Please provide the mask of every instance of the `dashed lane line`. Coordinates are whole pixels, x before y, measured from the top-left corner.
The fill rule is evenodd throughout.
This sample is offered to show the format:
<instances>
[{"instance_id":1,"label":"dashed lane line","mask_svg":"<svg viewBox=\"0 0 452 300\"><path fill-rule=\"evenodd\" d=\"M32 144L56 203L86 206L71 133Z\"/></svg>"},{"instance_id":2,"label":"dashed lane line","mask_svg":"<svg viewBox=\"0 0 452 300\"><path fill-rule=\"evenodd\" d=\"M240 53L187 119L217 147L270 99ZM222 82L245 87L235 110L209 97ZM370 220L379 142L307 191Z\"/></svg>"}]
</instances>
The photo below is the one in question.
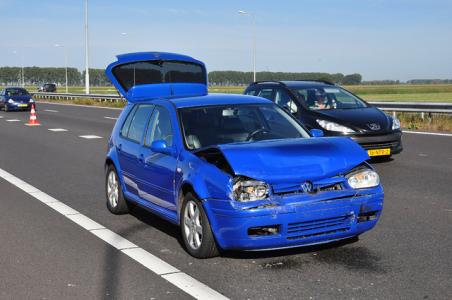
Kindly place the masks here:
<instances>
[{"instance_id":1,"label":"dashed lane line","mask_svg":"<svg viewBox=\"0 0 452 300\"><path fill-rule=\"evenodd\" d=\"M5 121L10 122L19 122L22 120L16 119L8 119Z\"/></svg>"},{"instance_id":2,"label":"dashed lane line","mask_svg":"<svg viewBox=\"0 0 452 300\"><path fill-rule=\"evenodd\" d=\"M102 137L95 135L82 135L78 137L81 137L79 138L90 139L101 139Z\"/></svg>"},{"instance_id":3,"label":"dashed lane line","mask_svg":"<svg viewBox=\"0 0 452 300\"><path fill-rule=\"evenodd\" d=\"M104 116L105 119L117 120L119 118L115 117Z\"/></svg>"},{"instance_id":4,"label":"dashed lane line","mask_svg":"<svg viewBox=\"0 0 452 300\"><path fill-rule=\"evenodd\" d=\"M117 249L149 270L166 280L186 293L197 299L207 299L205 300L216 299L222 300L228 298L187 274L181 271L170 264L147 251L107 228L60 201L47 194L10 173L0 168L0 177L27 193L27 194L40 201L99 238Z\"/></svg>"},{"instance_id":5,"label":"dashed lane line","mask_svg":"<svg viewBox=\"0 0 452 300\"><path fill-rule=\"evenodd\" d=\"M69 131L67 129L59 128L55 128L51 129L47 129L50 131L55 132L65 132Z\"/></svg>"},{"instance_id":6,"label":"dashed lane line","mask_svg":"<svg viewBox=\"0 0 452 300\"><path fill-rule=\"evenodd\" d=\"M57 113L59 111L55 110L49 109L44 109L44 111L49 112Z\"/></svg>"}]
</instances>

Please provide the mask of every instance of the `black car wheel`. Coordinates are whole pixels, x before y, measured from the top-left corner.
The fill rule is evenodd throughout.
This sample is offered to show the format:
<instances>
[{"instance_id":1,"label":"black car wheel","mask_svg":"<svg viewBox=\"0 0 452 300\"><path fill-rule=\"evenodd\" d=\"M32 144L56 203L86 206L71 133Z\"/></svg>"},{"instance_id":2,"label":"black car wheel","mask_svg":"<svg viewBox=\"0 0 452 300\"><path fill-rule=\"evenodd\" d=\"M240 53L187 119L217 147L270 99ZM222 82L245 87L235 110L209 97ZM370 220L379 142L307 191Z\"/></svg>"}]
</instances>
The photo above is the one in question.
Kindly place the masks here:
<instances>
[{"instance_id":1,"label":"black car wheel","mask_svg":"<svg viewBox=\"0 0 452 300\"><path fill-rule=\"evenodd\" d=\"M109 165L107 169L106 176L105 184L106 190L106 194L107 202L106 200L107 207L111 213L116 214L124 214L128 213L128 203L124 197L119 179L115 168L113 165Z\"/></svg>"},{"instance_id":2,"label":"black car wheel","mask_svg":"<svg viewBox=\"0 0 452 300\"><path fill-rule=\"evenodd\" d=\"M191 193L187 193L184 198L181 213L181 232L185 247L189 254L197 258L209 258L217 256L219 253L211 228L210 224L201 202Z\"/></svg>"}]
</instances>

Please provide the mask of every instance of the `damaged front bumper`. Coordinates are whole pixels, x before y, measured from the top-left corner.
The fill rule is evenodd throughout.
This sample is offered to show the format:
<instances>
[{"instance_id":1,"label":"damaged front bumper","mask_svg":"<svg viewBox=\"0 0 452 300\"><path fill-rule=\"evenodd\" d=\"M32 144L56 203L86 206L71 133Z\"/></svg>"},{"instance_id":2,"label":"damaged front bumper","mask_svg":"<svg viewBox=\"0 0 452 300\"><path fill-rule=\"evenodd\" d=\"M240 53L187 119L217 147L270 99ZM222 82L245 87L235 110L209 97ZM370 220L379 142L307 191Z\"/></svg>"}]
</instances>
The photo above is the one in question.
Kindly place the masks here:
<instances>
[{"instance_id":1,"label":"damaged front bumper","mask_svg":"<svg viewBox=\"0 0 452 300\"><path fill-rule=\"evenodd\" d=\"M376 224L382 212L384 195L381 186L372 189L324 192L320 192L316 194L299 194L279 196L271 196L269 200L243 203L229 200L207 199L203 201L204 207L207 214L218 245L223 249L234 250L260 250L302 246L325 243L357 236L373 228Z\"/></svg>"}]
</instances>

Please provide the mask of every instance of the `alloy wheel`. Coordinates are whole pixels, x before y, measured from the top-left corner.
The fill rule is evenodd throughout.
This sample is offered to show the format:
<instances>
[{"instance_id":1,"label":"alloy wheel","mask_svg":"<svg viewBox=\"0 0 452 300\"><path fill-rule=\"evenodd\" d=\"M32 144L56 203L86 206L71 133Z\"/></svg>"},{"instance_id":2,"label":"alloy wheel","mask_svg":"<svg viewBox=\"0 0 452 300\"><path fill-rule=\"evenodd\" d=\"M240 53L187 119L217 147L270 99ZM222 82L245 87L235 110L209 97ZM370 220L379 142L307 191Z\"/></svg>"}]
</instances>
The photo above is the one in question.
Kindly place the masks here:
<instances>
[{"instance_id":1,"label":"alloy wheel","mask_svg":"<svg viewBox=\"0 0 452 300\"><path fill-rule=\"evenodd\" d=\"M183 221L184 219L184 233L190 247L195 250L199 249L202 243L203 234L203 230L201 222L200 210L197 203L191 200L189 200L186 204Z\"/></svg>"}]
</instances>

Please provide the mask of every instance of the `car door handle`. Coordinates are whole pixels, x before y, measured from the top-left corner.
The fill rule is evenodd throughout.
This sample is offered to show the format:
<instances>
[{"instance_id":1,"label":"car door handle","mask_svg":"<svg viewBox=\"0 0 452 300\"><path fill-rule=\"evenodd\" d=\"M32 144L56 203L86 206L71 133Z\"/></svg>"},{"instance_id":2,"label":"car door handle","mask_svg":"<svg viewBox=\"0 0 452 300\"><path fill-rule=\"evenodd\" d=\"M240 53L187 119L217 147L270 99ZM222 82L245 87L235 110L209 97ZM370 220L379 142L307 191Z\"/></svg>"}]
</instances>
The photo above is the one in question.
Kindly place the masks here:
<instances>
[{"instance_id":1,"label":"car door handle","mask_svg":"<svg viewBox=\"0 0 452 300\"><path fill-rule=\"evenodd\" d=\"M138 161L142 163L144 163L144 155L142 154L140 154L138 158Z\"/></svg>"},{"instance_id":2,"label":"car door handle","mask_svg":"<svg viewBox=\"0 0 452 300\"><path fill-rule=\"evenodd\" d=\"M122 149L122 144L120 144L116 146L117 151L120 152Z\"/></svg>"}]
</instances>

